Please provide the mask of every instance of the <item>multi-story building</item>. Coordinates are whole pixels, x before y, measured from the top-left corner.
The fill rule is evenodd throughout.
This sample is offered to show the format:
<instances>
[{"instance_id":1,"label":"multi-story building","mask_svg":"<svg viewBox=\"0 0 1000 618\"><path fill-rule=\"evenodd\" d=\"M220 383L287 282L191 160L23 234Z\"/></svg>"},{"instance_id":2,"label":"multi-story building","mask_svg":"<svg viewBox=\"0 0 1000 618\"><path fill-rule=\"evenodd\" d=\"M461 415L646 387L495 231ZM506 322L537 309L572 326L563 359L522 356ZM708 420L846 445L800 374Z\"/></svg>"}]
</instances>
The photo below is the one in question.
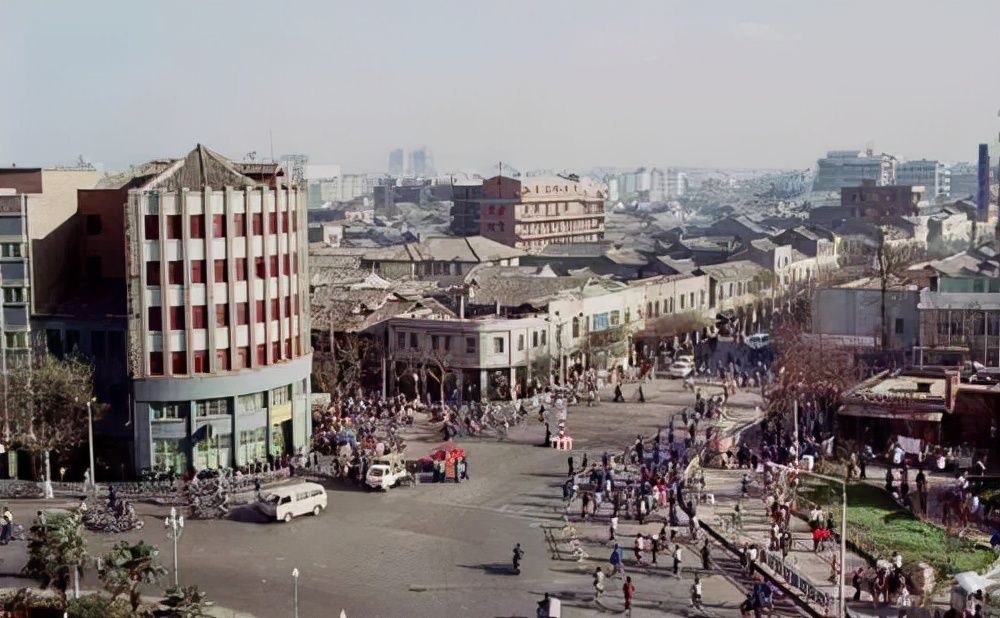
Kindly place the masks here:
<instances>
[{"instance_id":1,"label":"multi-story building","mask_svg":"<svg viewBox=\"0 0 1000 618\"><path fill-rule=\"evenodd\" d=\"M481 178L461 184L457 184L453 186L450 230L453 234L461 236L474 236L480 234L480 209L484 205L483 184Z\"/></svg>"},{"instance_id":2,"label":"multi-story building","mask_svg":"<svg viewBox=\"0 0 1000 618\"><path fill-rule=\"evenodd\" d=\"M604 202L607 188L589 179L568 175L564 176L532 177L520 179L498 176L483 182L483 192L486 202L480 209L480 234L499 242L529 251L538 250L550 243L594 242L603 239L605 230Z\"/></svg>"},{"instance_id":3,"label":"multi-story building","mask_svg":"<svg viewBox=\"0 0 1000 618\"><path fill-rule=\"evenodd\" d=\"M924 187L920 186L898 185L879 185L874 181L868 180L859 185L841 188L841 203L842 207L850 210L853 216L866 218L870 220L886 220L891 217L908 216L915 216L919 214L919 209L924 193Z\"/></svg>"},{"instance_id":4,"label":"multi-story building","mask_svg":"<svg viewBox=\"0 0 1000 618\"><path fill-rule=\"evenodd\" d=\"M895 184L896 164L896 157L886 154L876 155L870 150L864 152L854 151L829 151L826 157L817 161L817 171L813 187L813 191L838 191L845 187L857 186L866 181L872 181L881 186Z\"/></svg>"},{"instance_id":5,"label":"multi-story building","mask_svg":"<svg viewBox=\"0 0 1000 618\"><path fill-rule=\"evenodd\" d=\"M414 177L423 178L434 176L436 172L434 167L432 153L425 147L420 148L409 152L409 166L408 173Z\"/></svg>"},{"instance_id":6,"label":"multi-story building","mask_svg":"<svg viewBox=\"0 0 1000 618\"><path fill-rule=\"evenodd\" d=\"M0 371L6 372L8 367L25 361L30 353L30 302L31 296L27 225L27 195L12 188L6 189L0 188L0 283L2 290L0 297L0 362ZM0 184L3 184L4 175L0 174Z\"/></svg>"},{"instance_id":7,"label":"multi-story building","mask_svg":"<svg viewBox=\"0 0 1000 618\"><path fill-rule=\"evenodd\" d=\"M398 148L390 151L388 161L388 172L389 176L396 177L402 176L405 172L404 162L405 162L404 149Z\"/></svg>"},{"instance_id":8,"label":"multi-story building","mask_svg":"<svg viewBox=\"0 0 1000 618\"><path fill-rule=\"evenodd\" d=\"M930 263L927 268L931 274L929 286L921 291L918 308L920 316L920 349L917 354L922 362L956 364L962 361L977 361L990 366L1000 365L1000 261L992 250L968 250Z\"/></svg>"},{"instance_id":9,"label":"multi-story building","mask_svg":"<svg viewBox=\"0 0 1000 618\"><path fill-rule=\"evenodd\" d=\"M78 274L66 278L34 318L44 331L50 351L59 352L75 347L95 361L99 399L112 405L109 417L119 425L99 433L114 436L120 451L129 451L128 468L163 467L178 471L239 465L307 448L311 425L309 401L311 362L307 273L306 192L287 184L279 165L235 163L200 145L183 158L150 161L121 176L104 179L98 189L79 191L75 226L68 226L71 237L80 237L75 256L62 256ZM98 468L98 481L109 471Z\"/></svg>"},{"instance_id":10,"label":"multi-story building","mask_svg":"<svg viewBox=\"0 0 1000 618\"><path fill-rule=\"evenodd\" d=\"M896 185L923 186L927 197L933 199L940 197L949 197L951 190L951 172L941 161L921 159L903 162L898 164L896 170Z\"/></svg>"}]
</instances>

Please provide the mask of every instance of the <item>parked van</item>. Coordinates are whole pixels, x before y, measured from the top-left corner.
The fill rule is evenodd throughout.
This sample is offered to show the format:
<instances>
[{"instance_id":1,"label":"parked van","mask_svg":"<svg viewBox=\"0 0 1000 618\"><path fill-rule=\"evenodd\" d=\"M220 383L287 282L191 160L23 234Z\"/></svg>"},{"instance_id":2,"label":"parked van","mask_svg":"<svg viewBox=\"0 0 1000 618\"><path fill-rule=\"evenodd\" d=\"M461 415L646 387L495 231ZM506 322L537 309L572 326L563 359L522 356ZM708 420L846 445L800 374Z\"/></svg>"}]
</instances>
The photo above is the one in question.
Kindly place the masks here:
<instances>
[{"instance_id":1,"label":"parked van","mask_svg":"<svg viewBox=\"0 0 1000 618\"><path fill-rule=\"evenodd\" d=\"M267 516L288 523L294 517L311 513L318 516L327 506L327 495L325 489L319 484L308 482L300 482L274 487L266 491L261 499L257 504L258 509Z\"/></svg>"},{"instance_id":2,"label":"parked van","mask_svg":"<svg viewBox=\"0 0 1000 618\"><path fill-rule=\"evenodd\" d=\"M761 349L769 346L771 342L769 333L757 333L750 336L746 339L746 345L752 349Z\"/></svg>"}]
</instances>

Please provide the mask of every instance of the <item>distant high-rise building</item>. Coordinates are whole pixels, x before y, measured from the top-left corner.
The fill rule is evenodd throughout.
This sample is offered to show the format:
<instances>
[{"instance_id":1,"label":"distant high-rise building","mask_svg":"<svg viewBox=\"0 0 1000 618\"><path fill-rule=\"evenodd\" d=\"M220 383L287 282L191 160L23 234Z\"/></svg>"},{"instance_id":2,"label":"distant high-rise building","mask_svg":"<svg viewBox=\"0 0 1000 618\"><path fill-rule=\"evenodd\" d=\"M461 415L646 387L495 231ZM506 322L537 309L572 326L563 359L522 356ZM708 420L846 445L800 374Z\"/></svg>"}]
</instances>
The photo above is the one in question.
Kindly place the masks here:
<instances>
[{"instance_id":1,"label":"distant high-rise building","mask_svg":"<svg viewBox=\"0 0 1000 618\"><path fill-rule=\"evenodd\" d=\"M817 161L817 172L813 187L813 191L837 191L846 187L860 186L866 181L874 181L879 187L896 184L896 158L888 154L875 154L869 150L864 152L854 151L829 151L826 156Z\"/></svg>"},{"instance_id":2,"label":"distant high-rise building","mask_svg":"<svg viewBox=\"0 0 1000 618\"><path fill-rule=\"evenodd\" d=\"M678 172L676 176L675 197L683 197L687 192L689 188L689 181L687 173L683 172Z\"/></svg>"},{"instance_id":3,"label":"distant high-rise building","mask_svg":"<svg viewBox=\"0 0 1000 618\"><path fill-rule=\"evenodd\" d=\"M990 161L988 144L980 144L978 154L977 181L977 188L976 199L977 213L980 221L986 220L988 212L990 199Z\"/></svg>"},{"instance_id":4,"label":"distant high-rise building","mask_svg":"<svg viewBox=\"0 0 1000 618\"><path fill-rule=\"evenodd\" d=\"M409 174L416 177L427 177L435 175L432 155L426 147L422 147L409 153Z\"/></svg>"},{"instance_id":5,"label":"distant high-rise building","mask_svg":"<svg viewBox=\"0 0 1000 618\"><path fill-rule=\"evenodd\" d=\"M924 196L932 200L937 197L945 198L951 194L951 173L940 161L922 159L909 161L898 164L896 171L896 185L925 186Z\"/></svg>"},{"instance_id":6,"label":"distant high-rise building","mask_svg":"<svg viewBox=\"0 0 1000 618\"><path fill-rule=\"evenodd\" d=\"M281 166L286 172L286 178L288 178L297 185L302 186L306 175L305 171L309 161L309 157L304 154L286 154L281 157L280 162Z\"/></svg>"},{"instance_id":7,"label":"distant high-rise building","mask_svg":"<svg viewBox=\"0 0 1000 618\"><path fill-rule=\"evenodd\" d=\"M389 153L388 170L388 174L391 176L398 177L404 175L405 170L404 167L404 149L394 149Z\"/></svg>"}]
</instances>

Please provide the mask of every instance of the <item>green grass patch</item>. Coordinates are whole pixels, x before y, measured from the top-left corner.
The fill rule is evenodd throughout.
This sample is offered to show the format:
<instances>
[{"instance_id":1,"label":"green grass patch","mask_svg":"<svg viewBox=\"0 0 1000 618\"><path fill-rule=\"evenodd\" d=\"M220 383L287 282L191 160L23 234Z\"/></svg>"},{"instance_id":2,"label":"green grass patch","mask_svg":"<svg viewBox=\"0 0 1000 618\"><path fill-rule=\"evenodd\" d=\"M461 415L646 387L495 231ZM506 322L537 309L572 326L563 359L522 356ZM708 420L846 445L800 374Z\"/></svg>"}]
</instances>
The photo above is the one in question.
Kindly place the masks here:
<instances>
[{"instance_id":1,"label":"green grass patch","mask_svg":"<svg viewBox=\"0 0 1000 618\"><path fill-rule=\"evenodd\" d=\"M966 540L947 536L942 528L922 521L897 505L883 489L866 484L853 484L848 487L848 540L877 557L889 558L893 551L899 551L906 563L923 561L933 566L940 576L965 571L983 572L997 559L993 551ZM803 497L832 509L838 524L841 511L840 487L810 484L800 490Z\"/></svg>"}]
</instances>

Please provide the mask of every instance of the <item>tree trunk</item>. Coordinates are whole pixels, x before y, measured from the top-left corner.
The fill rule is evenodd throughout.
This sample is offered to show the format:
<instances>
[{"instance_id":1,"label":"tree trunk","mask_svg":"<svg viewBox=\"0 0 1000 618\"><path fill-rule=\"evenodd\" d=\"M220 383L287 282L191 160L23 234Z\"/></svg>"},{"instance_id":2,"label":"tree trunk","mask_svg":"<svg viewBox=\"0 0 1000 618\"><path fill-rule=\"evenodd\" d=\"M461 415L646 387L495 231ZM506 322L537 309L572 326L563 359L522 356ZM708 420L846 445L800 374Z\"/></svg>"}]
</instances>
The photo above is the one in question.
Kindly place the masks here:
<instances>
[{"instance_id":1,"label":"tree trunk","mask_svg":"<svg viewBox=\"0 0 1000 618\"><path fill-rule=\"evenodd\" d=\"M45 476L44 483L44 499L52 499L54 496L51 480L50 450L46 449L43 453L44 461L44 472Z\"/></svg>"}]
</instances>

